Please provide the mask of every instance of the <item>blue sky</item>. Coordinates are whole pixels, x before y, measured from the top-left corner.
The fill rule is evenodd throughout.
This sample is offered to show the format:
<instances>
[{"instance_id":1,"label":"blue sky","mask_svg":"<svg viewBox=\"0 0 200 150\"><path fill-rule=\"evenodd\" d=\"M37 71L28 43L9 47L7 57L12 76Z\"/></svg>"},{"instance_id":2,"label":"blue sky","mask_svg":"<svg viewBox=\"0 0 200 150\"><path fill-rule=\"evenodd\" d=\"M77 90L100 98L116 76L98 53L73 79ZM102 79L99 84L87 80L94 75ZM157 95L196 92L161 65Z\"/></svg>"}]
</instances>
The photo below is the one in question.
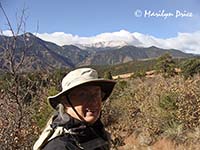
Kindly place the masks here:
<instances>
[{"instance_id":1,"label":"blue sky","mask_svg":"<svg viewBox=\"0 0 200 150\"><path fill-rule=\"evenodd\" d=\"M13 24L16 24L15 14L21 10L25 6L27 9L26 13L28 17L26 24L26 30L34 33L37 28L37 23L39 23L39 28L38 32L42 39L42 34L52 34L57 32L65 34L72 36L74 38L75 36L82 37L93 37L103 33L112 33L124 31L131 33L141 33L140 38L144 35L148 38L154 37L150 40L165 39L169 39L179 37L179 33L187 33L192 34L200 31L200 0L97 0L59 0L55 1L45 0L0 0L4 8ZM160 14L163 10L165 14L173 13L173 16L165 18L162 16L154 17L156 16L145 16L145 12ZM0 11L0 30L6 30L5 19ZM181 16L176 17L177 13L186 14L190 14L190 16L180 17Z\"/></svg>"},{"instance_id":2,"label":"blue sky","mask_svg":"<svg viewBox=\"0 0 200 150\"><path fill-rule=\"evenodd\" d=\"M86 0L59 0L55 1L45 0L1 0L3 5L11 20L15 20L15 12L20 12L24 5L27 9L27 14L28 18L27 23L27 30L33 32L36 30L37 22L39 22L39 33L43 33L62 32L69 33L81 36L92 36L100 33L118 31L122 29L127 30L131 32L138 32L151 35L158 37L164 38L174 36L179 32L192 32L200 29L200 22L199 18L200 12L200 1L196 0L147 0ZM177 10L184 11L192 12L194 16L190 18L171 18L167 19L151 17L152 18L136 17L134 14L134 12L139 9L143 11L146 10L155 11L164 10L167 12L173 12Z\"/></svg>"}]
</instances>

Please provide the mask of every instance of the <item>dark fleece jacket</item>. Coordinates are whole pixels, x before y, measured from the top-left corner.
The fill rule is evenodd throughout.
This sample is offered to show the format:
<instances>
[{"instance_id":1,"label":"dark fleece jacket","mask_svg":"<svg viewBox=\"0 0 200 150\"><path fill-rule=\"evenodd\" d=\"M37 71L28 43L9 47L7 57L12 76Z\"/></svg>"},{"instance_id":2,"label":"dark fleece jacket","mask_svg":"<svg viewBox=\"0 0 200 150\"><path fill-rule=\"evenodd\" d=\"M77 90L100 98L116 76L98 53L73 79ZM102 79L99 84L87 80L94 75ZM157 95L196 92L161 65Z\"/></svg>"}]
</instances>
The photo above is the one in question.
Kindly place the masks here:
<instances>
[{"instance_id":1,"label":"dark fleece jacket","mask_svg":"<svg viewBox=\"0 0 200 150\"><path fill-rule=\"evenodd\" d=\"M68 130L69 128L74 134L64 134L55 138L50 141L44 146L42 150L91 150L109 150L109 139L102 123L99 118L93 125L89 125L85 123L73 118L66 114L65 118L66 118L64 122L58 115L54 117L54 120L52 124L51 123L52 128L57 128L55 127L61 126Z\"/></svg>"}]
</instances>

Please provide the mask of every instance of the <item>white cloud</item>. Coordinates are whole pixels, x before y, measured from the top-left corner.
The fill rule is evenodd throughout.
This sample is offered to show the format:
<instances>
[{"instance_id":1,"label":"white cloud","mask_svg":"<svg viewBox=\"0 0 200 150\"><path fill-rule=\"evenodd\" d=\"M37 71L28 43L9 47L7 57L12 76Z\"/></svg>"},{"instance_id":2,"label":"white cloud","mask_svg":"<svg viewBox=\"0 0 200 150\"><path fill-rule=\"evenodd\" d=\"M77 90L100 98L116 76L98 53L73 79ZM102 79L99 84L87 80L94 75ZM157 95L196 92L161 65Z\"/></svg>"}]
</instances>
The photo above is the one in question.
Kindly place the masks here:
<instances>
[{"instance_id":1,"label":"white cloud","mask_svg":"<svg viewBox=\"0 0 200 150\"><path fill-rule=\"evenodd\" d=\"M165 39L159 38L154 37L154 36L142 34L137 32L131 33L125 30L121 30L117 32L105 33L90 37L80 37L76 35L68 34L67 34L63 32L57 32L49 34L47 33L42 34L38 34L38 38L39 37L45 40L53 42L59 45L80 44L89 44L101 42L118 41L123 41L131 45L133 45L143 47L156 46L162 48L169 48L178 49L188 53L193 53L200 54L200 31L199 31L192 33L180 33L175 37Z\"/></svg>"},{"instance_id":2,"label":"white cloud","mask_svg":"<svg viewBox=\"0 0 200 150\"><path fill-rule=\"evenodd\" d=\"M57 44L58 45L67 45L75 43L78 39L79 41L79 37L77 36L75 36L71 34L67 34L63 32L55 32L50 34L48 33L38 34L37 32L37 35L38 37L46 41L49 41Z\"/></svg>"},{"instance_id":3,"label":"white cloud","mask_svg":"<svg viewBox=\"0 0 200 150\"><path fill-rule=\"evenodd\" d=\"M134 45L136 45L141 42L133 36L132 35L131 33L125 30L120 30L119 32L105 33L100 34L95 37L94 41L98 42L105 41L126 41L124 42Z\"/></svg>"},{"instance_id":4,"label":"white cloud","mask_svg":"<svg viewBox=\"0 0 200 150\"><path fill-rule=\"evenodd\" d=\"M53 42L59 45L79 44L88 44L101 42L116 41L124 41L130 44L136 44L140 43L130 32L123 30L118 31L120 32L104 33L95 36L89 37L80 37L77 35L67 34L63 32L57 32L49 34L48 33L38 34L36 35L40 38L44 40Z\"/></svg>"},{"instance_id":5,"label":"white cloud","mask_svg":"<svg viewBox=\"0 0 200 150\"><path fill-rule=\"evenodd\" d=\"M177 37L168 38L166 39L156 38L152 36L140 34L141 33L133 33L134 36L141 42L143 42L144 43L140 46L147 46L145 47L152 46L156 46L162 48L170 48L182 50L184 52L191 53L200 54L200 31L195 31L197 32L189 33L178 33Z\"/></svg>"},{"instance_id":6,"label":"white cloud","mask_svg":"<svg viewBox=\"0 0 200 150\"><path fill-rule=\"evenodd\" d=\"M1 31L0 35L11 36L13 35L11 31L12 30L3 30L5 31Z\"/></svg>"}]
</instances>

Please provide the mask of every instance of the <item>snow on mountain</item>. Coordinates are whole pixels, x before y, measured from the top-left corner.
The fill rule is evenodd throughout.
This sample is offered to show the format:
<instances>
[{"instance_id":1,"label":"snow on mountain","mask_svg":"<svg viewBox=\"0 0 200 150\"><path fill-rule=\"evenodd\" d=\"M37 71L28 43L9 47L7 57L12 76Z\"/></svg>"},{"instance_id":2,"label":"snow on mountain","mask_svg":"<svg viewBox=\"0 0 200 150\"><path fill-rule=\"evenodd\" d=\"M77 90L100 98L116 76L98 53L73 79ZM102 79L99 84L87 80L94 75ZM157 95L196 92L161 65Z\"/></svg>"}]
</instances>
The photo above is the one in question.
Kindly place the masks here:
<instances>
[{"instance_id":1,"label":"snow on mountain","mask_svg":"<svg viewBox=\"0 0 200 150\"><path fill-rule=\"evenodd\" d=\"M100 42L87 44L75 44L76 46L82 49L91 48L120 48L124 46L129 45L127 42L123 41L104 41Z\"/></svg>"}]
</instances>

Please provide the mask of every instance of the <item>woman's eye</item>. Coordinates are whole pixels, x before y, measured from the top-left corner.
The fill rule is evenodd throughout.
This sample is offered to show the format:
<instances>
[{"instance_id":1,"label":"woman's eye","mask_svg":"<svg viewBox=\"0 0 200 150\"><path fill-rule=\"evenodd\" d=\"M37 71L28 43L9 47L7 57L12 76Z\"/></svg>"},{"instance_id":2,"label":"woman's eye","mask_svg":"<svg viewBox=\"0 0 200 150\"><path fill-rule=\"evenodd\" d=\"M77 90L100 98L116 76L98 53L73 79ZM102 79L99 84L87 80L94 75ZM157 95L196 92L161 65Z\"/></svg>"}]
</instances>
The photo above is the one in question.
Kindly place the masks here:
<instances>
[{"instance_id":1,"label":"woman's eye","mask_svg":"<svg viewBox=\"0 0 200 150\"><path fill-rule=\"evenodd\" d=\"M78 96L81 97L85 97L87 94L83 92L81 93L79 93Z\"/></svg>"}]
</instances>

